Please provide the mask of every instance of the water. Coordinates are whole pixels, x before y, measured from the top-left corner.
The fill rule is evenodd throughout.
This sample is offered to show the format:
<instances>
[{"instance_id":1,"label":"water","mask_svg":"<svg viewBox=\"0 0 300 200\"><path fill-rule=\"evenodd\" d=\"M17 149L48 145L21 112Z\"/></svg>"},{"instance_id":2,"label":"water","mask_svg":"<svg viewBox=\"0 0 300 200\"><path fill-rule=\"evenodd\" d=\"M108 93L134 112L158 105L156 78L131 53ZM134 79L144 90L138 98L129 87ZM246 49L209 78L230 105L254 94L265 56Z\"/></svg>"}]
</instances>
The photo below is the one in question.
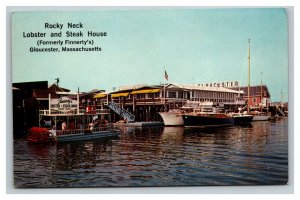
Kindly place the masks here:
<instances>
[{"instance_id":1,"label":"water","mask_svg":"<svg viewBox=\"0 0 300 200\"><path fill-rule=\"evenodd\" d=\"M27 143L25 139L14 139L14 183L17 188L64 187L93 187L128 186L175 186L254 185L280 185L288 183L288 119L283 119L275 122L254 122L248 126L198 127L188 128L180 127L122 128L122 133L118 139L100 140L52 145L40 145Z\"/></svg>"}]
</instances>

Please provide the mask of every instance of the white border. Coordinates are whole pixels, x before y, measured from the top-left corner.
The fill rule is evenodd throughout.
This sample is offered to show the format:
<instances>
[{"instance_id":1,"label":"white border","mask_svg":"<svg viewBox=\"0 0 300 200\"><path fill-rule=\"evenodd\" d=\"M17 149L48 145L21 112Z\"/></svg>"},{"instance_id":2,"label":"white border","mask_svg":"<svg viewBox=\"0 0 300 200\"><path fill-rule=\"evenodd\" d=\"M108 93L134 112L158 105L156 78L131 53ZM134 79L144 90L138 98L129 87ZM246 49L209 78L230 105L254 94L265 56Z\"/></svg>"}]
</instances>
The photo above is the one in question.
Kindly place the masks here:
<instances>
[{"instance_id":1,"label":"white border","mask_svg":"<svg viewBox=\"0 0 300 200\"><path fill-rule=\"evenodd\" d=\"M287 186L275 186L233 187L187 187L179 188L175 187L171 188L118 188L84 189L80 190L76 189L67 189L63 190L57 189L36 189L20 190L13 189L12 184L12 161L8 158L12 156L11 136L7 133L11 132L11 123L12 115L8 112L6 113L6 117L2 112L1 117L1 157L2 160L0 181L4 179L6 174L7 174L6 187L6 192L1 182L1 196L5 193L34 194L55 193L57 194L66 193L72 194L77 193L95 194L101 193L130 194L135 193L151 194L155 193L159 194L163 193L176 194L180 193L189 194L224 194L229 193L247 194L251 193L262 194L290 193L293 191L291 187ZM176 0L171 3L169 1L161 2L157 0L150 1L152 2L128 1L125 3L122 1L108 1L102 2L101 6L156 6L188 6L186 7L203 6L243 6L270 6L295 5L295 1L247 1L238 2L232 1L222 1L217 3L213 1L197 3L187 0L183 2ZM297 39L293 40L294 36L293 18L289 16L290 33L289 38L289 55L290 67L289 73L290 95L289 93L290 104L293 103L294 97L293 87L294 81L294 74L300 71L293 67L294 61L294 42L297 42ZM0 74L1 85L6 85L6 92L1 88L0 93L1 97L5 95L7 98L1 98L2 111L6 109L9 111L12 106L11 103L11 67L2 68ZM1 36L1 52L2 58L6 57L6 65L5 63L5 59L0 60L2 66L6 66L10 66L10 44L6 48L7 54L5 57L5 50L3 50L6 42L9 44L9 37L5 37L5 33L10 36L9 32L10 28L9 24L6 24L6 32L2 31ZM1 24L5 24L5 16L6 10L5 6L34 5L38 5L39 1L20 1L12 0L1 5ZM291 152L295 138L295 144L298 138L296 134L295 137L289 137L289 145L290 149L289 158L289 164L294 165L293 161L294 154ZM69 5L63 1L56 2L52 1L47 1L42 5L61 6ZM273 199L280 198L294 198L296 195L289 196L271 195ZM289 120L289 131L293 134L293 128L294 126L293 120ZM70 5L83 6L81 2L73 0ZM41 7L27 7L21 9L33 9L35 10L46 9ZM5 163L5 150L7 150L6 154L7 158L6 162L7 172L3 168L3 163ZM94 3L94 1L84 0L85 5L90 5ZM290 108L290 116L294 116L292 112L294 107L293 105ZM58 7L52 7L52 9L63 9ZM69 7L68 9L77 9L79 8ZM2 133L6 133L7 139L3 138L6 136ZM115 195L118 198L122 198L122 196ZM241 199L239 195L234 197ZM52 194L50 198L55 198ZM295 7L295 12L296 14L297 7ZM296 35L298 30L295 28ZM297 48L297 43L295 43L295 47ZM293 174L288 175L291 178ZM7 146L5 149L5 143L6 142ZM294 108L298 108L296 104ZM7 8L11 11L12 8ZM40 199L41 197L35 196ZM252 196L251 199L256 197ZM297 151L295 150L295 156ZM297 124L295 126L297 129Z\"/></svg>"}]
</instances>

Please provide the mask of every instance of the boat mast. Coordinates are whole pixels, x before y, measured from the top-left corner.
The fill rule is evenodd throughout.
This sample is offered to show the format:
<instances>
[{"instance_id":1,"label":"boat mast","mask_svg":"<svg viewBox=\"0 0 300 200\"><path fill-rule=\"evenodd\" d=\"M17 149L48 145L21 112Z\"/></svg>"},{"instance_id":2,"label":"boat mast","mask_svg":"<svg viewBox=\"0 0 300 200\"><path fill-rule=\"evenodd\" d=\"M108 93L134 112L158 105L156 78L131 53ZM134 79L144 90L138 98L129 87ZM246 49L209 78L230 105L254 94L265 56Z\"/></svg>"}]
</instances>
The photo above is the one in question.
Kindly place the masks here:
<instances>
[{"instance_id":1,"label":"boat mast","mask_svg":"<svg viewBox=\"0 0 300 200\"><path fill-rule=\"evenodd\" d=\"M262 90L262 71L261 73L261 110L262 112L262 108L263 104L262 106L262 99L263 101L262 97L263 99Z\"/></svg>"},{"instance_id":2,"label":"boat mast","mask_svg":"<svg viewBox=\"0 0 300 200\"><path fill-rule=\"evenodd\" d=\"M248 93L247 108L247 113L249 113L249 108L250 94L250 38L248 41Z\"/></svg>"},{"instance_id":3,"label":"boat mast","mask_svg":"<svg viewBox=\"0 0 300 200\"><path fill-rule=\"evenodd\" d=\"M166 71L165 66L164 68L164 78L163 76L164 84L164 90L163 91L164 95L163 93L164 97L164 103L163 101L164 105L164 111L166 111L166 91L165 86L166 88L165 84L166 74L165 75Z\"/></svg>"}]
</instances>

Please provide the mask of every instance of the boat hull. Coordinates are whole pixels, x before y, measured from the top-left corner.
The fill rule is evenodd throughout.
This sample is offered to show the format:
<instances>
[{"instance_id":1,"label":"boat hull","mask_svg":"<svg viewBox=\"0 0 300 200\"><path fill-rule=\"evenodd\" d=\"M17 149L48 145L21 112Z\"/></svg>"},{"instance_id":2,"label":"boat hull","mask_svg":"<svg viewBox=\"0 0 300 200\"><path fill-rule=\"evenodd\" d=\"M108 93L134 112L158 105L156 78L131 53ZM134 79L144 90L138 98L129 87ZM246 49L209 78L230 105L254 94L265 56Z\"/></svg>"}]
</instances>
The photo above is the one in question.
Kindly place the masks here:
<instances>
[{"instance_id":1,"label":"boat hull","mask_svg":"<svg viewBox=\"0 0 300 200\"><path fill-rule=\"evenodd\" d=\"M159 112L159 114L162 118L165 126L183 126L184 124L183 117L182 119L182 114L171 113L167 112Z\"/></svg>"},{"instance_id":2,"label":"boat hull","mask_svg":"<svg viewBox=\"0 0 300 200\"><path fill-rule=\"evenodd\" d=\"M46 143L53 142L53 138L48 135L50 134L49 131L47 129L38 127L31 127L33 128L29 129L27 137L28 142L33 143Z\"/></svg>"},{"instance_id":3,"label":"boat hull","mask_svg":"<svg viewBox=\"0 0 300 200\"><path fill-rule=\"evenodd\" d=\"M182 116L184 123L184 125L187 126L193 126L210 125L219 125L230 124L234 124L234 119L231 117L227 117L223 115L220 116L216 115L205 116L197 115L184 115Z\"/></svg>"},{"instance_id":4,"label":"boat hull","mask_svg":"<svg viewBox=\"0 0 300 200\"><path fill-rule=\"evenodd\" d=\"M236 116L232 117L234 118L234 124L237 124L250 123L253 121L253 117L255 116L251 115L242 115L240 116Z\"/></svg>"},{"instance_id":5,"label":"boat hull","mask_svg":"<svg viewBox=\"0 0 300 200\"><path fill-rule=\"evenodd\" d=\"M77 141L90 140L103 138L118 137L119 135L119 131L111 130L109 131L105 131L89 133L85 133L70 135L65 135L57 136L56 139L57 142L66 142Z\"/></svg>"},{"instance_id":6,"label":"boat hull","mask_svg":"<svg viewBox=\"0 0 300 200\"><path fill-rule=\"evenodd\" d=\"M270 117L271 116L265 115L254 115L253 120L254 121L267 121Z\"/></svg>"}]
</instances>

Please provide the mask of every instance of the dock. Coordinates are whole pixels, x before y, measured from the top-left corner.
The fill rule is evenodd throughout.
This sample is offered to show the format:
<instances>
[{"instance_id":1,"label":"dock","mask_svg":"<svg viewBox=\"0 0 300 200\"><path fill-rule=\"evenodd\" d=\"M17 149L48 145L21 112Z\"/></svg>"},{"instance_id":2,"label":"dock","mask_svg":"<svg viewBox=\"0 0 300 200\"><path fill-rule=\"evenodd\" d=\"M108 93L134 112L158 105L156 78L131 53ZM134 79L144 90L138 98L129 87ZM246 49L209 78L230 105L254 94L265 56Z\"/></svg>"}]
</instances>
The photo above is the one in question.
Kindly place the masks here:
<instances>
[{"instance_id":1,"label":"dock","mask_svg":"<svg viewBox=\"0 0 300 200\"><path fill-rule=\"evenodd\" d=\"M118 126L133 127L144 127L159 126L164 126L164 123L159 121L150 121L148 122L141 122L125 123L113 123L113 126L118 127Z\"/></svg>"}]
</instances>

